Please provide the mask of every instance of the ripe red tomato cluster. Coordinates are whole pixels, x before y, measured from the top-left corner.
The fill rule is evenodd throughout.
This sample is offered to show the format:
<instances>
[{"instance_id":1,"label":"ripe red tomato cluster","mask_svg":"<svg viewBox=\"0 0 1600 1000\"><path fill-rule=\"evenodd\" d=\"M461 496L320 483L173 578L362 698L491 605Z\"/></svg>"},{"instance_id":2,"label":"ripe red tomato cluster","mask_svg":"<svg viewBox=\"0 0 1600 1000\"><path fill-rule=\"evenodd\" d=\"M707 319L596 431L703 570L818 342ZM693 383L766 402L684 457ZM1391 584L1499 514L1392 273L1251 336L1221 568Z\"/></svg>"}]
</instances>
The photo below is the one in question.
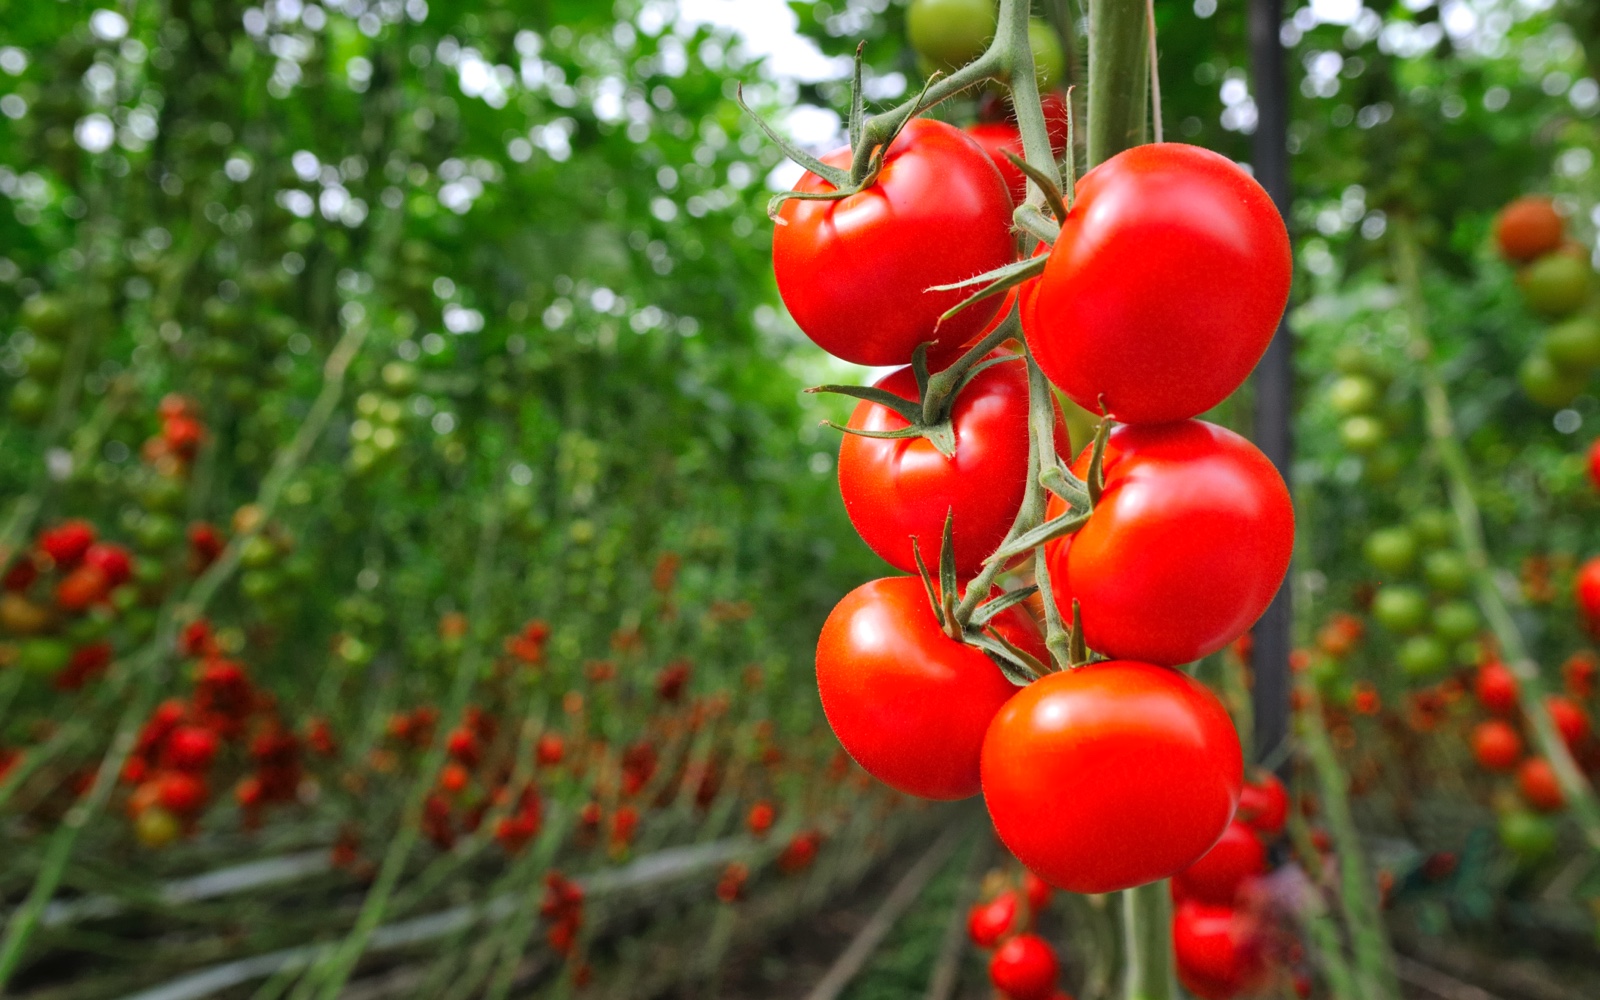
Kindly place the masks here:
<instances>
[{"instance_id":1,"label":"ripe red tomato cluster","mask_svg":"<svg viewBox=\"0 0 1600 1000\"><path fill-rule=\"evenodd\" d=\"M1551 763L1541 755L1525 756L1525 741L1519 727L1519 691L1514 674L1496 659L1481 664L1474 679L1474 690L1478 703L1491 716L1475 725L1470 734L1471 751L1479 766L1492 773L1513 775L1517 790L1525 805L1540 813L1556 812L1565 806L1565 798ZM1577 697L1557 694L1548 696L1544 705L1566 748L1579 762L1594 762L1591 720L1580 700L1592 686L1592 658L1574 657L1569 663L1590 669L1567 669L1569 689L1579 693Z\"/></svg>"},{"instance_id":2,"label":"ripe red tomato cluster","mask_svg":"<svg viewBox=\"0 0 1600 1000\"><path fill-rule=\"evenodd\" d=\"M14 662L25 672L49 677L56 689L78 690L109 667L115 652L106 637L111 622L130 604L130 583L137 567L134 557L123 546L100 540L96 527L88 521L73 519L51 526L38 534L31 549L18 554L0 582L0 629L17 639Z\"/></svg>"},{"instance_id":3,"label":"ripe red tomato cluster","mask_svg":"<svg viewBox=\"0 0 1600 1000\"><path fill-rule=\"evenodd\" d=\"M1310 981L1296 967L1301 957L1299 945L1279 928L1293 923L1274 918L1273 893L1266 882L1270 871L1268 846L1282 835L1289 807L1287 792L1276 776L1264 771L1243 787L1238 815L1206 854L1172 879L1171 889L1174 900L1173 936L1178 975L1185 988L1202 1000L1230 1000L1234 997L1257 994L1276 977L1289 979L1297 990Z\"/></svg>"},{"instance_id":4,"label":"ripe red tomato cluster","mask_svg":"<svg viewBox=\"0 0 1600 1000\"><path fill-rule=\"evenodd\" d=\"M987 896L968 911L968 936L975 946L990 952L988 968L992 985L1008 1000L1071 1000L1067 993L1059 989L1060 963L1054 948L1034 931L1039 917L1049 905L1053 892L1050 886L1031 872L1023 871L1019 886L1013 877L994 871L986 881Z\"/></svg>"},{"instance_id":5,"label":"ripe red tomato cluster","mask_svg":"<svg viewBox=\"0 0 1600 1000\"><path fill-rule=\"evenodd\" d=\"M1028 350L1052 382L1080 405L1116 421L1098 466L1085 448L1071 470L1082 482L1103 474L1104 486L1080 530L1049 545L1046 562L1063 618L1079 610L1086 645L1106 660L1045 675L1020 690L953 620L930 605L931 585L910 576L873 580L845 596L823 626L815 662L822 705L839 741L869 773L902 792L939 800L983 793L998 834L1019 859L1054 886L1099 893L1164 878L1190 865L1218 840L1234 812L1243 779L1240 746L1225 708L1205 687L1174 668L1219 650L1244 635L1272 600L1287 570L1294 532L1291 498L1273 465L1241 436L1194 418L1236 390L1266 349L1287 301L1291 268L1286 230L1269 196L1234 162L1192 146L1162 144L1128 150L1085 174L1040 276L1014 291ZM1019 257L1007 225L1018 185L956 128L912 120L883 154L883 171L859 192L834 200L786 200L778 214L773 257L780 293L800 328L828 352L857 363L907 365L918 345L929 344L935 372L995 319L995 297L939 322L962 293L931 289L1002 267ZM949 519L951 543L943 558L960 582L977 575L1014 524L1027 484L1030 440L1027 359L1000 349L947 406L951 447L918 422L935 420L909 366L888 374L853 412L839 456L840 490L856 529L871 548L905 573L940 560L936 542ZM1019 604L989 623L1006 644L1048 665L1037 621ZM999 127L974 130L995 151L1015 144ZM824 195L830 182L808 172L795 191ZM1058 454L1067 445L1058 412L1054 435ZM842 149L824 161L842 168L852 157ZM1068 512L1055 497L1049 517Z\"/></svg>"},{"instance_id":6,"label":"ripe red tomato cluster","mask_svg":"<svg viewBox=\"0 0 1600 1000\"><path fill-rule=\"evenodd\" d=\"M320 754L332 753L335 745L325 722L319 721L304 737L294 732L282 718L272 697L256 687L242 664L226 658L216 644L204 619L187 628L180 650L198 658L192 695L185 699L168 699L151 712L122 771L121 780L133 787L126 804L141 843L156 848L194 832L202 812L213 800L209 780L225 747L236 747L239 763L234 793L247 827L259 826L266 806L296 800L304 774L302 746L309 744Z\"/></svg>"}]
</instances>

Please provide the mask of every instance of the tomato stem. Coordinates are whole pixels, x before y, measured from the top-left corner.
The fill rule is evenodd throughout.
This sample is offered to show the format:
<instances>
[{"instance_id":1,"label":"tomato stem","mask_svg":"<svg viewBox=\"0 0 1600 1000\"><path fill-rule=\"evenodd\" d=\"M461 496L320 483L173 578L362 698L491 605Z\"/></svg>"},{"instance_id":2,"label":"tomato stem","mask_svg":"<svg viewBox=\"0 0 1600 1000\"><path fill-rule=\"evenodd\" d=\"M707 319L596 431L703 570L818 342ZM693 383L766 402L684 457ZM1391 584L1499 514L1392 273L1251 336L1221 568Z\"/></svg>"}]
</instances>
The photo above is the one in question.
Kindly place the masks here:
<instances>
[{"instance_id":1,"label":"tomato stem","mask_svg":"<svg viewBox=\"0 0 1600 1000\"><path fill-rule=\"evenodd\" d=\"M1341 765L1324 723L1321 704L1311 683L1300 682L1305 707L1298 713L1300 739L1318 782L1322 812L1337 856L1340 887L1337 894L1350 940L1355 964L1354 974L1361 986L1359 995L1377 1000L1392 1000L1400 995L1393 973L1394 960L1382 915L1373 892L1374 881L1350 809L1348 796L1349 778Z\"/></svg>"},{"instance_id":2,"label":"tomato stem","mask_svg":"<svg viewBox=\"0 0 1600 1000\"><path fill-rule=\"evenodd\" d=\"M1089 76L1087 154L1088 166L1092 167L1127 149L1144 141L1147 117L1145 107L1148 83L1146 21L1140 0L1103 0L1089 6Z\"/></svg>"},{"instance_id":3,"label":"tomato stem","mask_svg":"<svg viewBox=\"0 0 1600 1000\"><path fill-rule=\"evenodd\" d=\"M1162 880L1123 891L1124 1000L1174 1000L1177 996L1171 940L1172 912L1170 892L1166 881Z\"/></svg>"}]
</instances>

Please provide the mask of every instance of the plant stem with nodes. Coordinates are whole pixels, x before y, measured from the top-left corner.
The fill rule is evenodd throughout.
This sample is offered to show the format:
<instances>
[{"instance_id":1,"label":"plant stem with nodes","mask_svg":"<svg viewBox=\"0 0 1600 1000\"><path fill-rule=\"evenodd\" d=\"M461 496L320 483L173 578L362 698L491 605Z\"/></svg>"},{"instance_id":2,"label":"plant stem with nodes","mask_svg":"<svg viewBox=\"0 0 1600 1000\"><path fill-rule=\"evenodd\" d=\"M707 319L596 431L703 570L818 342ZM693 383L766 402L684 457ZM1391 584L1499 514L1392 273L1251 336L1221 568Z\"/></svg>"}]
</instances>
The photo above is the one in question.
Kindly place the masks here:
<instances>
[{"instance_id":1,"label":"plant stem with nodes","mask_svg":"<svg viewBox=\"0 0 1600 1000\"><path fill-rule=\"evenodd\" d=\"M1554 771L1567 804L1590 846L1600 851L1600 806L1587 779L1574 761L1547 708L1548 688L1498 585L1487 552L1482 520L1473 485L1475 477L1456 433L1450 400L1431 358L1432 346L1428 334L1428 317L1422 290L1420 256L1410 218L1398 214L1392 227L1394 262L1406 309L1409 332L1408 355L1418 363L1428 433L1439 458L1456 522L1458 542L1473 572L1476 601L1497 641L1502 658L1519 682L1521 708L1533 740Z\"/></svg>"}]
</instances>

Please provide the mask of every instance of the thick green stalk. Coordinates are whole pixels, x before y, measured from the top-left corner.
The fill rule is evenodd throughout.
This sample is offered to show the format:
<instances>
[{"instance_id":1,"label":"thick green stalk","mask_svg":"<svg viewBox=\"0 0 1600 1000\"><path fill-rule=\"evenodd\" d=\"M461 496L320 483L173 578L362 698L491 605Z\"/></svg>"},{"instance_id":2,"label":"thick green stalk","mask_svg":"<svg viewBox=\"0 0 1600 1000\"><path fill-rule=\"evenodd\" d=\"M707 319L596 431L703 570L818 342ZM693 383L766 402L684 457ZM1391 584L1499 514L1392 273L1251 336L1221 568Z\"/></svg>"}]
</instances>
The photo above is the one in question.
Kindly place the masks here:
<instances>
[{"instance_id":1,"label":"thick green stalk","mask_svg":"<svg viewBox=\"0 0 1600 1000\"><path fill-rule=\"evenodd\" d=\"M1422 291L1420 257L1411 223L1405 216L1397 216L1392 227L1395 270L1403 292L1409 328L1408 355L1418 362L1427 429L1445 477L1448 495L1457 523L1457 541L1472 570L1476 600L1497 641L1502 659L1519 681L1521 709L1540 754L1550 761L1570 810L1591 846L1600 851L1600 809L1591 786L1572 758L1547 709L1548 688L1499 587L1487 551L1482 520L1473 485L1474 475L1457 435L1450 401L1433 363L1427 311Z\"/></svg>"},{"instance_id":2,"label":"thick green stalk","mask_svg":"<svg viewBox=\"0 0 1600 1000\"><path fill-rule=\"evenodd\" d=\"M1310 684L1300 685L1307 702L1298 716L1301 742L1318 783L1322 815L1332 839L1338 861L1340 880L1339 900L1350 937L1356 965L1355 973L1363 1000L1394 1000L1400 996L1394 973L1394 958L1375 891L1375 881L1370 871L1350 809L1348 794L1349 779L1338 759L1323 720L1321 704Z\"/></svg>"},{"instance_id":3,"label":"thick green stalk","mask_svg":"<svg viewBox=\"0 0 1600 1000\"><path fill-rule=\"evenodd\" d=\"M1168 883L1163 880L1126 890L1122 893L1125 967L1124 972L1124 1000L1173 1000L1178 996L1171 939L1172 905Z\"/></svg>"},{"instance_id":4,"label":"thick green stalk","mask_svg":"<svg viewBox=\"0 0 1600 1000\"><path fill-rule=\"evenodd\" d=\"M1089 5L1089 83L1088 92L1087 167L1092 167L1128 148L1146 141L1148 82L1147 48L1148 42L1145 0L1097 0Z\"/></svg>"}]
</instances>

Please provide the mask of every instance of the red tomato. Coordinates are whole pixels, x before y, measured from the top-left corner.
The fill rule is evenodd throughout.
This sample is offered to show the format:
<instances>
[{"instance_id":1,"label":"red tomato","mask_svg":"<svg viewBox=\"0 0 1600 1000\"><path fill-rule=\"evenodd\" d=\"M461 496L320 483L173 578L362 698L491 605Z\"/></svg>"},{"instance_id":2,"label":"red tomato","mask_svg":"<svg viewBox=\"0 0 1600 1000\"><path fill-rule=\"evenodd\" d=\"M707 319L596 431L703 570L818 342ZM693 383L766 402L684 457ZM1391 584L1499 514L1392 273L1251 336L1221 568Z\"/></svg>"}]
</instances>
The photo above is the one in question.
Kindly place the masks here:
<instances>
[{"instance_id":1,"label":"red tomato","mask_svg":"<svg viewBox=\"0 0 1600 1000\"><path fill-rule=\"evenodd\" d=\"M1552 695L1546 698L1546 706L1554 724L1568 748L1574 751L1588 741L1591 731L1590 722L1584 710L1570 699L1562 695Z\"/></svg>"},{"instance_id":2,"label":"red tomato","mask_svg":"<svg viewBox=\"0 0 1600 1000\"><path fill-rule=\"evenodd\" d=\"M770 829L775 819L775 810L771 803L766 801L761 801L752 806L747 816L747 826L751 833L757 837L764 836Z\"/></svg>"},{"instance_id":3,"label":"red tomato","mask_svg":"<svg viewBox=\"0 0 1600 1000\"><path fill-rule=\"evenodd\" d=\"M1219 839L1234 813L1242 782L1242 758L1237 736L1225 707L1204 685L1173 669L1131 661L1103 661L1073 670L1052 673L1020 690L996 715L983 744L982 771L984 797L999 837L1020 861L1053 886L1079 893L1107 892L1166 878L1191 865Z\"/></svg>"},{"instance_id":4,"label":"red tomato","mask_svg":"<svg viewBox=\"0 0 1600 1000\"><path fill-rule=\"evenodd\" d=\"M1000 304L996 296L938 324L939 315L971 294L972 288L929 293L930 286L960 281L997 268L1016 259L1011 226L1012 202L1005 182L980 146L954 126L926 118L911 121L889 148L877 181L867 190L838 201L789 200L781 207L773 241L774 272L782 299L799 327L824 350L847 361L868 365L906 365L919 343L960 344L984 327ZM808 172L794 188L804 193L831 190L828 182ZM848 167L850 151L840 149L822 159L831 166Z\"/></svg>"},{"instance_id":5,"label":"red tomato","mask_svg":"<svg viewBox=\"0 0 1600 1000\"><path fill-rule=\"evenodd\" d=\"M1173 926L1173 941L1178 977L1185 988L1203 1000L1227 1000L1252 991L1263 985L1270 971L1250 918L1232 908L1185 901L1176 908Z\"/></svg>"},{"instance_id":6,"label":"red tomato","mask_svg":"<svg viewBox=\"0 0 1600 1000\"><path fill-rule=\"evenodd\" d=\"M1544 196L1525 196L1508 203L1498 216L1495 225L1496 240L1503 256L1514 262L1528 262L1560 247L1564 234L1564 223L1554 209L1551 199Z\"/></svg>"},{"instance_id":7,"label":"red tomato","mask_svg":"<svg viewBox=\"0 0 1600 1000\"><path fill-rule=\"evenodd\" d=\"M1032 934L1020 934L1008 940L996 950L990 960L989 971L992 984L1012 1000L1049 1000L1056 991L1056 983L1059 976L1059 963L1054 950L1044 939Z\"/></svg>"},{"instance_id":8,"label":"red tomato","mask_svg":"<svg viewBox=\"0 0 1600 1000\"><path fill-rule=\"evenodd\" d=\"M915 577L892 577L869 582L849 593L830 613L819 638L816 663L819 690L826 717L844 749L869 773L898 790L930 799L961 799L980 791L979 760L989 722L1017 689L982 651L948 638L939 627L921 581ZM994 620L999 630L1011 641L1043 660L1048 657L1036 624L1021 608L1012 608Z\"/></svg>"},{"instance_id":9,"label":"red tomato","mask_svg":"<svg viewBox=\"0 0 1600 1000\"><path fill-rule=\"evenodd\" d=\"M185 816L196 813L204 806L209 793L203 780L187 773L173 772L157 777L157 801L161 807L174 814Z\"/></svg>"},{"instance_id":10,"label":"red tomato","mask_svg":"<svg viewBox=\"0 0 1600 1000\"><path fill-rule=\"evenodd\" d=\"M1082 406L1100 413L1102 396L1107 414L1122 422L1155 423L1192 417L1220 403L1243 382L1264 352L1287 302L1292 269L1287 232L1270 196L1247 174L1227 157L1190 145L1167 143L1134 147L1093 168L1077 183L1075 203L1053 248L1030 315L1023 315L1026 338L1046 376Z\"/></svg>"},{"instance_id":11,"label":"red tomato","mask_svg":"<svg viewBox=\"0 0 1600 1000\"><path fill-rule=\"evenodd\" d=\"M979 948L992 948L1007 933L1011 930L1017 914L1018 898L1014 891L1005 891L990 901L976 904L970 908L968 916L968 931L970 940Z\"/></svg>"},{"instance_id":12,"label":"red tomato","mask_svg":"<svg viewBox=\"0 0 1600 1000\"><path fill-rule=\"evenodd\" d=\"M536 745L536 758L539 766L552 766L560 763L564 755L564 741L560 735L552 733L547 733L540 736Z\"/></svg>"},{"instance_id":13,"label":"red tomato","mask_svg":"<svg viewBox=\"0 0 1600 1000\"><path fill-rule=\"evenodd\" d=\"M1518 767L1516 779L1519 791L1530 806L1540 811L1547 812L1558 810L1564 806L1564 796L1552 767L1544 757L1529 757Z\"/></svg>"},{"instance_id":14,"label":"red tomato","mask_svg":"<svg viewBox=\"0 0 1600 1000\"><path fill-rule=\"evenodd\" d=\"M1021 204L1026 198L1027 176L1005 156L1008 152L1020 158L1024 155L1023 141L1019 130L1016 125L1009 122L983 122L967 127L966 132L987 153L1006 182L1014 203Z\"/></svg>"},{"instance_id":15,"label":"red tomato","mask_svg":"<svg viewBox=\"0 0 1600 1000\"><path fill-rule=\"evenodd\" d=\"M56 602L62 609L75 612L84 610L104 597L110 588L106 574L98 567L85 564L72 570L57 587Z\"/></svg>"},{"instance_id":16,"label":"red tomato","mask_svg":"<svg viewBox=\"0 0 1600 1000\"><path fill-rule=\"evenodd\" d=\"M1236 819L1224 831L1217 843L1198 860L1172 878L1172 887L1175 897L1219 905L1233 905L1240 888L1249 879L1262 875L1267 871L1267 858L1265 848L1253 829Z\"/></svg>"},{"instance_id":17,"label":"red tomato","mask_svg":"<svg viewBox=\"0 0 1600 1000\"><path fill-rule=\"evenodd\" d=\"M125 548L114 544L104 543L95 543L84 553L83 560L86 565L95 567L102 570L111 588L126 582L131 576L133 567L131 556Z\"/></svg>"},{"instance_id":18,"label":"red tomato","mask_svg":"<svg viewBox=\"0 0 1600 1000\"><path fill-rule=\"evenodd\" d=\"M1048 547L1048 565L1057 601L1070 621L1073 597L1079 599L1087 646L1111 657L1170 665L1185 664L1217 651L1247 631L1269 605L1285 575L1293 547L1294 517L1289 494L1278 472L1256 447L1234 432L1197 420L1158 426L1120 426L1111 432L1104 458L1105 491L1084 529ZM1086 476L1090 450L1084 449L1073 469ZM1052 516L1065 508L1059 500L1053 500Z\"/></svg>"},{"instance_id":19,"label":"red tomato","mask_svg":"<svg viewBox=\"0 0 1600 1000\"><path fill-rule=\"evenodd\" d=\"M1487 710L1498 715L1509 715L1516 706L1518 698L1518 684L1512 672L1500 662L1491 660L1482 664L1477 671L1474 683L1474 692L1481 705Z\"/></svg>"},{"instance_id":20,"label":"red tomato","mask_svg":"<svg viewBox=\"0 0 1600 1000\"><path fill-rule=\"evenodd\" d=\"M1262 834L1272 838L1281 832L1287 819L1289 803L1287 792L1281 780L1270 771L1258 771L1255 780L1245 784L1240 795L1237 818Z\"/></svg>"},{"instance_id":21,"label":"red tomato","mask_svg":"<svg viewBox=\"0 0 1600 1000\"><path fill-rule=\"evenodd\" d=\"M1522 756L1522 740L1514 728L1504 720L1494 719L1479 723L1472 732L1471 743L1474 756L1480 766L1489 771L1506 772L1514 768Z\"/></svg>"},{"instance_id":22,"label":"red tomato","mask_svg":"<svg viewBox=\"0 0 1600 1000\"><path fill-rule=\"evenodd\" d=\"M1597 490L1600 490L1600 438L1596 438L1590 445L1587 455L1587 469L1590 480Z\"/></svg>"},{"instance_id":23,"label":"red tomato","mask_svg":"<svg viewBox=\"0 0 1600 1000\"><path fill-rule=\"evenodd\" d=\"M953 545L958 575L967 578L980 571L984 559L998 547L1015 518L1026 487L1029 442L1027 369L1020 356L982 371L960 392L951 409L957 447L952 458L944 458L927 438L881 439L846 433L840 446L838 473L840 491L852 522L868 546L898 569L915 574L912 535L917 538L925 564L936 569L946 512L953 511ZM908 422L885 406L862 400L848 421L851 428L878 431L904 429ZM889 374L875 384L906 399L917 399L915 379L909 366ZM1055 434L1058 452L1068 450L1068 435L1058 408Z\"/></svg>"},{"instance_id":24,"label":"red tomato","mask_svg":"<svg viewBox=\"0 0 1600 1000\"><path fill-rule=\"evenodd\" d=\"M1032 872L1024 871L1024 889L1030 912L1036 920L1038 915L1047 908L1053 894L1053 890L1051 886Z\"/></svg>"},{"instance_id":25,"label":"red tomato","mask_svg":"<svg viewBox=\"0 0 1600 1000\"><path fill-rule=\"evenodd\" d=\"M1575 597L1583 625L1592 635L1600 637L1600 557L1593 557L1586 561L1579 569L1575 582Z\"/></svg>"},{"instance_id":26,"label":"red tomato","mask_svg":"<svg viewBox=\"0 0 1600 1000\"><path fill-rule=\"evenodd\" d=\"M80 560L96 539L96 531L93 525L80 518L63 522L41 533L38 538L39 548L51 557L59 566L70 566Z\"/></svg>"},{"instance_id":27,"label":"red tomato","mask_svg":"<svg viewBox=\"0 0 1600 1000\"><path fill-rule=\"evenodd\" d=\"M1573 654L1563 663L1562 670L1567 691L1576 699L1586 699L1593 694L1597 673L1600 673L1600 659L1593 651L1582 650Z\"/></svg>"},{"instance_id":28,"label":"red tomato","mask_svg":"<svg viewBox=\"0 0 1600 1000\"><path fill-rule=\"evenodd\" d=\"M163 762L166 766L183 771L203 771L209 767L219 747L219 739L213 731L200 726L184 724L178 727L168 736L163 753Z\"/></svg>"}]
</instances>

